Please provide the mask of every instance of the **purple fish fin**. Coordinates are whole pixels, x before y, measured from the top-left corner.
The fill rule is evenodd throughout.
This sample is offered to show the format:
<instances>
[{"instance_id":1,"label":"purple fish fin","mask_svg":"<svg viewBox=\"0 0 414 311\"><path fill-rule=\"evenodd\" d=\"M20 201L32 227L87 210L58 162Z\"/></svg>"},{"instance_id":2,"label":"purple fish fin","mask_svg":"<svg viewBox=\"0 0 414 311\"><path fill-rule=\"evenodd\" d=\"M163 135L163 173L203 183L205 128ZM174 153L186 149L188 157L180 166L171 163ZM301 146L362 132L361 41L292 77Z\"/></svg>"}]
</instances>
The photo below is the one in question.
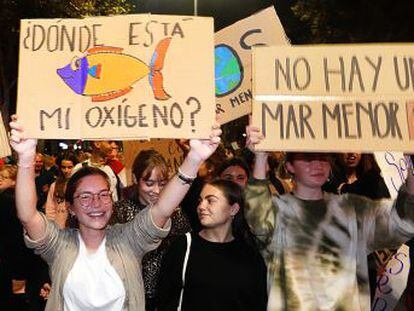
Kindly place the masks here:
<instances>
[{"instance_id":1,"label":"purple fish fin","mask_svg":"<svg viewBox=\"0 0 414 311\"><path fill-rule=\"evenodd\" d=\"M111 100L117 98L126 94L132 90L132 87L128 86L130 87L128 87L124 89L111 92L97 95L92 96L92 101L95 102L99 102Z\"/></svg>"}]
</instances>

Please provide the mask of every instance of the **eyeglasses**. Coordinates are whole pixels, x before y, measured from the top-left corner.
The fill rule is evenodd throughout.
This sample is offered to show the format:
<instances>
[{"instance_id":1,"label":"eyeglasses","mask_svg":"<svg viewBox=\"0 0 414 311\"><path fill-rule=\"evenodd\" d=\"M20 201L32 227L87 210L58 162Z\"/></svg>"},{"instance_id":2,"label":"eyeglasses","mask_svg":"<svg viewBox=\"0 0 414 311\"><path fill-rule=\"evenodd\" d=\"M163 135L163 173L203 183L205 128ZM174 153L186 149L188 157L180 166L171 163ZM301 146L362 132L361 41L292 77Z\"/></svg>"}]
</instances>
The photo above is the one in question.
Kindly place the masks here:
<instances>
[{"instance_id":1,"label":"eyeglasses","mask_svg":"<svg viewBox=\"0 0 414 311\"><path fill-rule=\"evenodd\" d=\"M112 202L112 195L111 191L107 190L103 190L98 193L85 192L81 193L78 195L73 197L74 199L78 199L81 206L82 207L89 207L92 203L96 195L102 203L107 204L111 202Z\"/></svg>"}]
</instances>

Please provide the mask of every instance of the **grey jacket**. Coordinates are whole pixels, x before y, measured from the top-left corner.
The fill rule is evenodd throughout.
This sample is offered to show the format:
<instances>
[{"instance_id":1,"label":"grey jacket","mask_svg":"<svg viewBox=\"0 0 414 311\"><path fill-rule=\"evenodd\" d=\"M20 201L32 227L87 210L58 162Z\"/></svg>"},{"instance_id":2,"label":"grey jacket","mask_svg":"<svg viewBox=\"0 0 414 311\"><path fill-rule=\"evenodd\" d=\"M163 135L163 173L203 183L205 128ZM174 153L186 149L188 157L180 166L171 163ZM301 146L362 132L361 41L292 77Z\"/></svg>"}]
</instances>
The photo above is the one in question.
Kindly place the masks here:
<instances>
[{"instance_id":1,"label":"grey jacket","mask_svg":"<svg viewBox=\"0 0 414 311\"><path fill-rule=\"evenodd\" d=\"M134 311L145 310L145 303L141 267L141 261L144 254L156 248L164 237L166 237L170 229L171 223L169 220L165 229L158 228L153 222L148 207L136 215L133 221L123 224L119 224L106 228L106 249L108 259L122 280L124 285L126 294L123 309ZM31 240L26 233L25 240L27 246L34 249L36 254L41 255L44 260L48 263L52 282L52 287L45 310L51 310L56 311L63 310L63 288L67 277L74 264L79 252L78 230L74 229L68 229L60 230L54 222L47 220L45 215L42 214L47 225L45 236L36 241Z\"/></svg>"}]
</instances>

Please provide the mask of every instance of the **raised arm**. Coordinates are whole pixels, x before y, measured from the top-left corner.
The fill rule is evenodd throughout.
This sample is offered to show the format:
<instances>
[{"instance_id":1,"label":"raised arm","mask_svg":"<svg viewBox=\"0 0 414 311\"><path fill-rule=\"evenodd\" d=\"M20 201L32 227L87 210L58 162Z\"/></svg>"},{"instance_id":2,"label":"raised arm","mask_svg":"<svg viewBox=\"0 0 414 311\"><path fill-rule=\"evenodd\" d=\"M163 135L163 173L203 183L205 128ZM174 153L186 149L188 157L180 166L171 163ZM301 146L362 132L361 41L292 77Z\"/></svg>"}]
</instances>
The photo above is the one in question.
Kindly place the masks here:
<instances>
[{"instance_id":1,"label":"raised arm","mask_svg":"<svg viewBox=\"0 0 414 311\"><path fill-rule=\"evenodd\" d=\"M198 169L202 163L214 153L220 142L221 129L219 125L215 124L212 128L209 140L190 140L190 150L181 165L178 173L171 178L166 186L161 193L159 199L151 210L154 223L159 227L163 227L174 211L175 209L180 203L189 189L191 184L190 179L194 179L197 175ZM188 178L188 182L184 181Z\"/></svg>"},{"instance_id":2,"label":"raised arm","mask_svg":"<svg viewBox=\"0 0 414 311\"><path fill-rule=\"evenodd\" d=\"M384 248L392 248L397 247L408 240L414 237L414 179L412 166L410 165L406 182L400 189L396 200L371 200L360 198L355 204L357 214L364 238L367 242L368 251Z\"/></svg>"},{"instance_id":3,"label":"raised arm","mask_svg":"<svg viewBox=\"0 0 414 311\"><path fill-rule=\"evenodd\" d=\"M255 150L255 145L258 144L263 137L258 128L250 125L246 129L247 138L245 146L255 153L255 160L253 172L253 179L249 181L245 190L246 205L245 208L245 216L248 223L253 232L256 236L263 244L261 246L263 255L267 261L269 254L266 253L266 248L271 242L275 228L276 216L277 209L273 204L271 195L266 177L266 169L268 154L267 152L260 152Z\"/></svg>"},{"instance_id":4,"label":"raised arm","mask_svg":"<svg viewBox=\"0 0 414 311\"><path fill-rule=\"evenodd\" d=\"M23 226L32 240L38 240L44 236L46 229L46 225L42 217L36 208L37 197L35 185L35 177L34 166L36 151L36 147L37 141L34 139L26 139L24 130L17 121L17 116L12 116L12 122L10 122L11 132L10 144L17 153L18 155L18 167L15 191L17 215Z\"/></svg>"}]
</instances>

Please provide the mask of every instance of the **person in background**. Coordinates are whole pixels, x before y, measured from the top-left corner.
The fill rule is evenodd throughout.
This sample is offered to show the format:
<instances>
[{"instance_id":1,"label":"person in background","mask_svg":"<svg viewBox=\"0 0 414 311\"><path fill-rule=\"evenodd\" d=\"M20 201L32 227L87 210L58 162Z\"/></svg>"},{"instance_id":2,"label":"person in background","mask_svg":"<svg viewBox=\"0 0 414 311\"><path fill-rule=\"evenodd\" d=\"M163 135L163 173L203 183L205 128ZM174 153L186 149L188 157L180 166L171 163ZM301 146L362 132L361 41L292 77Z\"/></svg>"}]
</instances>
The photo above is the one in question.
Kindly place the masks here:
<instances>
[{"instance_id":1,"label":"person in background","mask_svg":"<svg viewBox=\"0 0 414 311\"><path fill-rule=\"evenodd\" d=\"M291 177L286 171L284 163L285 156L285 152L269 152L268 162L269 172L268 171L271 190L273 194L277 193L280 195L291 192L293 189L294 185Z\"/></svg>"},{"instance_id":2,"label":"person in background","mask_svg":"<svg viewBox=\"0 0 414 311\"><path fill-rule=\"evenodd\" d=\"M47 218L51 220L56 222L61 229L67 227L68 214L67 205L65 199L65 195L66 185L72 173L74 167L77 163L76 157L72 154L69 153L57 159L57 164L59 168L58 175L56 181L51 185L45 205L45 213Z\"/></svg>"},{"instance_id":3,"label":"person in background","mask_svg":"<svg viewBox=\"0 0 414 311\"><path fill-rule=\"evenodd\" d=\"M23 310L36 311L44 308L43 300L40 296L41 287L46 285L43 283L47 281L47 270L43 269L43 263L39 257L33 254L33 252L25 247L23 237L23 228L16 215L15 196L15 191L17 168L15 165L6 164L0 170L0 256L1 260L0 265L6 274L6 279L1 279L8 282L7 289L8 297L3 297L7 303L7 307L1 310ZM43 276L41 272L44 272Z\"/></svg>"},{"instance_id":4,"label":"person in background","mask_svg":"<svg viewBox=\"0 0 414 311\"><path fill-rule=\"evenodd\" d=\"M246 185L250 175L250 171L248 166L242 158L235 157L225 160L217 170L216 174L219 178L232 181L238 184L240 187L244 188Z\"/></svg>"},{"instance_id":5,"label":"person in background","mask_svg":"<svg viewBox=\"0 0 414 311\"><path fill-rule=\"evenodd\" d=\"M109 151L106 157L106 164L111 167L111 168L116 175L118 180L119 188L123 188L127 187L126 169L120 158L119 147L118 143L115 141L108 141L109 145Z\"/></svg>"},{"instance_id":6,"label":"person in background","mask_svg":"<svg viewBox=\"0 0 414 311\"><path fill-rule=\"evenodd\" d=\"M262 252L268 267L268 285L269 291L268 310L370 310L370 302L367 261L367 255L376 249L397 247L414 236L414 176L411 168L405 185L400 188L397 200L371 200L365 197L352 194L337 195L323 192L322 187L329 177L331 166L330 155L321 153L287 153L286 168L295 178L295 188L292 193L279 196L271 196L266 178L266 166L268 153L255 151L254 179L246 186L246 218L253 232L262 242ZM247 126L247 145L252 151L263 137L257 127Z\"/></svg>"},{"instance_id":7,"label":"person in background","mask_svg":"<svg viewBox=\"0 0 414 311\"><path fill-rule=\"evenodd\" d=\"M24 294L24 277L16 277L13 272L15 253L18 248L23 245L21 224L18 222L15 209L14 198L14 191L17 169L15 166L3 164L0 170L0 200L1 204L0 211L0 305L3 310L10 310L14 307L13 300L13 284L18 284L21 288L15 290L15 296L19 290ZM17 241L20 233L20 244L15 242ZM15 278L13 282L11 280ZM19 285L19 279L21 279Z\"/></svg>"},{"instance_id":8,"label":"person in background","mask_svg":"<svg viewBox=\"0 0 414 311\"><path fill-rule=\"evenodd\" d=\"M217 179L206 183L202 190L197 210L202 228L200 232L191 232L191 243L188 247L186 236L182 236L173 243L164 258L158 286L156 303L158 311L171 310L182 310L215 311L222 310L243 311L266 310L267 297L266 276L266 266L255 244L255 240L244 218L244 206L243 189L237 184L229 180ZM183 283L183 274L185 278Z\"/></svg>"},{"instance_id":9,"label":"person in background","mask_svg":"<svg viewBox=\"0 0 414 311\"><path fill-rule=\"evenodd\" d=\"M365 196L374 199L389 198L390 195L381 174L380 168L377 164L373 155L372 154L350 153L341 153L336 155L331 175L327 183L323 187L325 191L341 194L342 193L353 193Z\"/></svg>"},{"instance_id":10,"label":"person in background","mask_svg":"<svg viewBox=\"0 0 414 311\"><path fill-rule=\"evenodd\" d=\"M27 233L25 237L27 245L41 255L49 264L53 285L47 301L46 310L94 310L99 308L103 310L129 310L140 311L145 309L144 291L141 275L140 262L145 253L157 247L162 239L168 234L170 226L170 217L184 196L200 165L204 161L213 153L219 144L221 131L219 125L214 125L209 140L192 140L190 150L180 167L178 174L171 178L156 203L137 214L133 221L108 227L113 210L113 204L108 176L101 170L90 166L81 168L73 174L67 184L65 199L69 205L70 212L77 216L80 230L67 229L59 230L57 225L36 209L36 199L34 179L34 164L36 139L25 139L25 131L19 124L15 115L10 123L11 131L10 143L19 156L16 186L16 202L17 214Z\"/></svg>"},{"instance_id":11,"label":"person in background","mask_svg":"<svg viewBox=\"0 0 414 311\"><path fill-rule=\"evenodd\" d=\"M119 196L118 185L118 180L114 172L109 166L105 164L107 155L110 152L111 148L109 145L108 141L95 141L91 142L92 148L91 155L88 159L75 165L73 169L72 174L73 174L83 166L91 166L96 167L100 169L105 172L108 176L110 181L110 188L112 196L114 202L118 201Z\"/></svg>"},{"instance_id":12,"label":"person in background","mask_svg":"<svg viewBox=\"0 0 414 311\"><path fill-rule=\"evenodd\" d=\"M149 206L156 204L159 199L162 192L169 179L167 163L160 153L154 150L143 150L135 158L132 168L132 172L137 183L129 187L127 195L129 199L117 201L115 204L114 222L121 223L125 223L133 220L138 213ZM154 300L156 292L156 286L159 274L161 263L166 250L176 237L191 230L189 223L187 219L179 207L177 207L171 216L172 223L169 235L165 238L157 249L147 253L143 258L142 263L142 270L145 289L146 307L146 311L154 310Z\"/></svg>"},{"instance_id":13,"label":"person in background","mask_svg":"<svg viewBox=\"0 0 414 311\"><path fill-rule=\"evenodd\" d=\"M36 153L35 162L35 173L36 179L35 179L37 198L37 207L39 211L44 211L44 205L46 201L48 192L51 184L54 182L55 178L53 171L46 169L44 165L44 155L41 153Z\"/></svg>"},{"instance_id":14,"label":"person in background","mask_svg":"<svg viewBox=\"0 0 414 311\"><path fill-rule=\"evenodd\" d=\"M56 177L58 175L59 171L58 167L56 164L56 157L53 155L44 154L43 157L43 165L44 169L54 176Z\"/></svg>"}]
</instances>

